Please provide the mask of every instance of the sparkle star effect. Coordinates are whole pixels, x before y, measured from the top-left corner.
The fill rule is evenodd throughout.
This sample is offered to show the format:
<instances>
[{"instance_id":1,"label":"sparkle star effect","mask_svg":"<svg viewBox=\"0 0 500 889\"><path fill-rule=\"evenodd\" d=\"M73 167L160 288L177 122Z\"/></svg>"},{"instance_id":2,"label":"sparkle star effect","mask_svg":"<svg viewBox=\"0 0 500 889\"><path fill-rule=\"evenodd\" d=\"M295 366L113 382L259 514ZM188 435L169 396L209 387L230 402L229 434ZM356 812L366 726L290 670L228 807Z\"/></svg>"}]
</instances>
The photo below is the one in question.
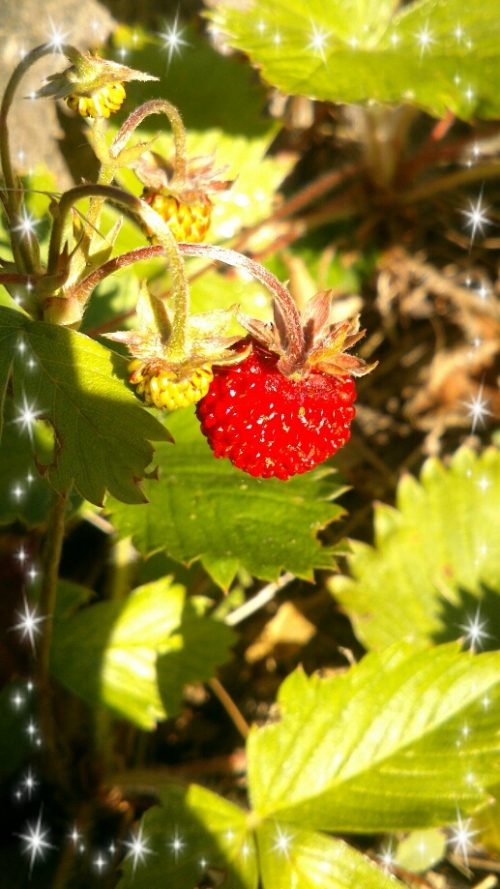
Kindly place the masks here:
<instances>
[{"instance_id":1,"label":"sparkle star effect","mask_svg":"<svg viewBox=\"0 0 500 889\"><path fill-rule=\"evenodd\" d=\"M143 827L142 824L137 832L130 841L123 843L129 850L126 857L132 859L132 871L135 873L138 863L143 863L148 855L154 854L153 853L143 835Z\"/></svg>"},{"instance_id":2,"label":"sparkle star effect","mask_svg":"<svg viewBox=\"0 0 500 889\"><path fill-rule=\"evenodd\" d=\"M167 50L168 62L169 66L174 55L181 53L181 49L190 45L182 36L185 29L179 29L178 24L179 13L177 12L174 23L163 32L158 35L162 41L163 48Z\"/></svg>"},{"instance_id":3,"label":"sparkle star effect","mask_svg":"<svg viewBox=\"0 0 500 889\"><path fill-rule=\"evenodd\" d=\"M415 37L417 42L420 47L420 56L422 57L426 51L428 51L431 45L435 43L435 39L433 37L428 24L426 24L420 31L416 33Z\"/></svg>"},{"instance_id":4,"label":"sparkle star effect","mask_svg":"<svg viewBox=\"0 0 500 889\"><path fill-rule=\"evenodd\" d=\"M24 208L19 216L17 224L13 226L13 230L21 234L22 238L31 239L34 235L37 222Z\"/></svg>"},{"instance_id":5,"label":"sparkle star effect","mask_svg":"<svg viewBox=\"0 0 500 889\"><path fill-rule=\"evenodd\" d=\"M484 419L488 416L492 416L492 412L488 410L489 400L483 398L484 385L482 383L476 395L470 398L470 400L466 402L462 402L464 406L468 408L468 413L472 420L472 433L474 433L478 425L485 425L486 420Z\"/></svg>"},{"instance_id":6,"label":"sparkle star effect","mask_svg":"<svg viewBox=\"0 0 500 889\"><path fill-rule=\"evenodd\" d=\"M30 766L20 783L20 788L23 794L25 794L30 800L32 795L39 783L32 771Z\"/></svg>"},{"instance_id":7,"label":"sparkle star effect","mask_svg":"<svg viewBox=\"0 0 500 889\"><path fill-rule=\"evenodd\" d=\"M292 842L294 837L290 834L282 830L280 826L278 826L276 832L276 840L274 846L272 847L272 851L278 851L282 854L287 858L289 857L290 846Z\"/></svg>"},{"instance_id":8,"label":"sparkle star effect","mask_svg":"<svg viewBox=\"0 0 500 889\"><path fill-rule=\"evenodd\" d=\"M394 850L390 843L386 846L382 847L379 855L378 856L384 866L384 870L387 872L393 868L395 861Z\"/></svg>"},{"instance_id":9,"label":"sparkle star effect","mask_svg":"<svg viewBox=\"0 0 500 889\"><path fill-rule=\"evenodd\" d=\"M61 52L64 44L69 36L70 31L64 32L54 24L53 20L49 17L49 27L50 29L48 34L47 45L51 47L56 52Z\"/></svg>"},{"instance_id":10,"label":"sparkle star effect","mask_svg":"<svg viewBox=\"0 0 500 889\"><path fill-rule=\"evenodd\" d=\"M186 845L184 841L175 828L175 830L172 839L168 844L169 848L172 850L176 863L178 860L179 855Z\"/></svg>"},{"instance_id":11,"label":"sparkle star effect","mask_svg":"<svg viewBox=\"0 0 500 889\"><path fill-rule=\"evenodd\" d=\"M478 232L482 237L486 225L492 224L487 215L488 207L484 206L483 201L482 192L475 202L471 200L469 202L469 209L460 211L466 218L465 227L470 230L471 246Z\"/></svg>"},{"instance_id":12,"label":"sparkle star effect","mask_svg":"<svg viewBox=\"0 0 500 889\"><path fill-rule=\"evenodd\" d=\"M35 637L41 633L40 624L45 620L45 616L37 616L37 610L35 605L31 610L26 599L24 601L24 611L17 611L16 614L19 618L19 621L13 625L12 630L18 631L21 635L22 639L28 639L33 651L35 650Z\"/></svg>"},{"instance_id":13,"label":"sparkle star effect","mask_svg":"<svg viewBox=\"0 0 500 889\"><path fill-rule=\"evenodd\" d=\"M459 625L460 629L464 630L465 634L464 638L469 644L471 650L476 650L481 648L485 640L492 638L491 634L486 631L487 621L481 619L480 609L478 608L474 616L467 619L466 623Z\"/></svg>"},{"instance_id":14,"label":"sparkle star effect","mask_svg":"<svg viewBox=\"0 0 500 889\"><path fill-rule=\"evenodd\" d=\"M22 394L22 406L18 408L17 415L14 419L13 422L20 425L22 431L27 431L31 442L33 445L33 429L36 421L42 412L36 409L34 405L27 401L25 393Z\"/></svg>"},{"instance_id":15,"label":"sparkle star effect","mask_svg":"<svg viewBox=\"0 0 500 889\"><path fill-rule=\"evenodd\" d=\"M458 814L456 827L451 828L451 841L454 851L462 857L466 865L468 865L468 854L473 845L471 841L478 831L471 830L471 818L464 820L459 812Z\"/></svg>"},{"instance_id":16,"label":"sparkle star effect","mask_svg":"<svg viewBox=\"0 0 500 889\"><path fill-rule=\"evenodd\" d=\"M23 851L29 856L30 862L29 871L31 875L35 861L39 858L43 859L48 849L53 849L55 848L47 839L49 832L42 823L42 814L40 810L36 824L27 824L26 833L16 835L24 841L25 847Z\"/></svg>"},{"instance_id":17,"label":"sparkle star effect","mask_svg":"<svg viewBox=\"0 0 500 889\"><path fill-rule=\"evenodd\" d=\"M310 39L305 49L311 49L319 55L323 62L326 61L325 48L330 34L320 28L314 23L311 24Z\"/></svg>"}]
</instances>

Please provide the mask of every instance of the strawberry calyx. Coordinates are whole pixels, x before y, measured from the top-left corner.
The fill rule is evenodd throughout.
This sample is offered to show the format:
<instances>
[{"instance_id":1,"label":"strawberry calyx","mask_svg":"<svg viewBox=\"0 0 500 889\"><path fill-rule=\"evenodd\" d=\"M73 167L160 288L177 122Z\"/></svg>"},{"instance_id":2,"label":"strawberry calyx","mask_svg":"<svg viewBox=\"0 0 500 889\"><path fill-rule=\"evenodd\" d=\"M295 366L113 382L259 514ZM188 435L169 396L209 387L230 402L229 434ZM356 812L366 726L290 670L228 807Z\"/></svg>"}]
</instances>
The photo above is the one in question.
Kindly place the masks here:
<instances>
[{"instance_id":1,"label":"strawberry calyx","mask_svg":"<svg viewBox=\"0 0 500 889\"><path fill-rule=\"evenodd\" d=\"M365 330L360 330L359 317L331 324L330 317L333 290L317 292L307 304L301 320L302 335L299 349L291 348L289 329L277 299L273 300L274 323L267 323L238 314L239 322L259 345L278 356L277 369L287 377L298 379L311 372L320 372L337 376L351 375L357 377L368 374L377 364L368 364L359 357L347 353L365 334Z\"/></svg>"},{"instance_id":2,"label":"strawberry calyx","mask_svg":"<svg viewBox=\"0 0 500 889\"><path fill-rule=\"evenodd\" d=\"M251 350L250 344L241 351L235 351L233 346L241 340L241 335L231 335L229 331L235 317L235 309L218 310L200 315L191 315L187 320L182 347L176 344L172 335L173 327L166 305L162 298L153 294L143 284L136 309L138 321L137 329L113 332L105 335L108 339L126 345L133 359L129 364L129 381L148 404L170 410L196 403L207 393L212 377L212 366L232 365L241 362Z\"/></svg>"}]
</instances>

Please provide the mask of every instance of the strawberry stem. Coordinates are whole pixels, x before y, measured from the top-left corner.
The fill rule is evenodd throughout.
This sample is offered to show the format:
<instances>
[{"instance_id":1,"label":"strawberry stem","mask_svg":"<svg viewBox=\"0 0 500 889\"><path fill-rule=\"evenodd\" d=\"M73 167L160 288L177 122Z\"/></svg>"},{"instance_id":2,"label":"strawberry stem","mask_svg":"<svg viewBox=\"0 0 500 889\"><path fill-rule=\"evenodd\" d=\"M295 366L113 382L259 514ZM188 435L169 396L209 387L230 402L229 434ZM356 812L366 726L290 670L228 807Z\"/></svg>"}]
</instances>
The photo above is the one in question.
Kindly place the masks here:
<instances>
[{"instance_id":1,"label":"strawberry stem","mask_svg":"<svg viewBox=\"0 0 500 889\"><path fill-rule=\"evenodd\" d=\"M16 227L22 218L23 199L24 193L22 186L14 172L11 159L8 123L8 115L15 93L20 82L27 70L42 57L49 54L60 54L68 49L67 45L62 46L60 51L49 44L43 44L30 51L19 63L12 73L5 89L0 107L0 158L6 190L5 202L11 228L10 235L14 257L18 270L30 272L37 270L39 266L31 237L26 238L21 228Z\"/></svg>"},{"instance_id":2,"label":"strawberry stem","mask_svg":"<svg viewBox=\"0 0 500 889\"><path fill-rule=\"evenodd\" d=\"M178 245L181 253L188 256L197 256L208 257L212 260L222 262L233 267L242 269L247 272L255 279L259 281L269 290L279 307L286 331L288 342L287 369L289 373L295 369L301 367L306 357L306 348L302 323L299 311L293 298L287 288L270 272L262 265L233 250L210 245L203 245L182 243Z\"/></svg>"},{"instance_id":3,"label":"strawberry stem","mask_svg":"<svg viewBox=\"0 0 500 889\"><path fill-rule=\"evenodd\" d=\"M166 115L172 128L175 155L174 162L174 179L178 182L184 182L186 175L186 133L182 118L176 107L164 99L153 99L140 106L131 113L118 132L110 148L110 157L118 161L121 153L130 135L147 116L162 113Z\"/></svg>"},{"instance_id":4,"label":"strawberry stem","mask_svg":"<svg viewBox=\"0 0 500 889\"><path fill-rule=\"evenodd\" d=\"M91 197L97 197L113 201L130 209L153 231L160 242L159 254L166 254L171 272L174 309L172 323L172 330L168 345L169 356L175 360L185 357L186 339L186 326L189 309L189 289L184 266L179 247L168 226L164 221L148 204L137 197L114 186L85 184L72 188L63 195L58 205L50 240L48 262L48 275L57 273L59 260L62 250L66 221L69 211L78 200ZM89 290L84 286L76 285L70 292L74 298L85 303ZM67 293L62 295L68 297Z\"/></svg>"}]
</instances>

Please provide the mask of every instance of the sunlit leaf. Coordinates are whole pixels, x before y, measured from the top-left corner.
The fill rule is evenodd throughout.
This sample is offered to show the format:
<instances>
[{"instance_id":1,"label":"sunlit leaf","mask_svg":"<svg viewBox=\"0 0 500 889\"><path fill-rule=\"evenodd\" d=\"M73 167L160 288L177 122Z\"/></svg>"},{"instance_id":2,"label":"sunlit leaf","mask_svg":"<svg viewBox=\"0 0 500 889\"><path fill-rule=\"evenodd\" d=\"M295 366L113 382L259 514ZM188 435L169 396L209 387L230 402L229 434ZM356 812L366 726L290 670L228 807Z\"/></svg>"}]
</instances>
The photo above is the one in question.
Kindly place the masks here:
<instances>
[{"instance_id":1,"label":"sunlit leaf","mask_svg":"<svg viewBox=\"0 0 500 889\"><path fill-rule=\"evenodd\" d=\"M500 23L496 0L485 0L480 4L465 5L459 0L418 0L402 7L388 0L381 4L371 4L363 0L323 2L319 0L276 0L271 4L263 0L249 0L245 5L219 0L209 15L214 25L226 35L230 45L246 52L266 80L285 92L335 102L357 102L412 103L439 117L449 111L466 120L476 117L495 118L500 113L498 51L500 40Z\"/></svg>"},{"instance_id":2,"label":"sunlit leaf","mask_svg":"<svg viewBox=\"0 0 500 889\"><path fill-rule=\"evenodd\" d=\"M344 674L330 679L308 678L299 670L287 678L280 689L281 722L252 732L248 744L249 785L252 802L258 814L294 825L341 832L376 832L443 825L455 820L457 810L470 811L487 798L485 788L495 782L500 746L500 653L462 654L454 644L417 652L404 646L394 646L381 655L371 654Z\"/></svg>"},{"instance_id":3,"label":"sunlit leaf","mask_svg":"<svg viewBox=\"0 0 500 889\"><path fill-rule=\"evenodd\" d=\"M382 503L375 506L375 548L352 540L348 564L352 577L333 577L328 585L349 614L358 637L368 648L380 648L399 639L407 638L416 644L465 636L465 642L478 648L499 647L498 629L500 618L500 539L498 533L498 506L500 502L500 451L492 447L479 456L463 448L454 455L448 468L435 458L424 465L419 482L410 475L405 476L397 489L396 510Z\"/></svg>"}]
</instances>

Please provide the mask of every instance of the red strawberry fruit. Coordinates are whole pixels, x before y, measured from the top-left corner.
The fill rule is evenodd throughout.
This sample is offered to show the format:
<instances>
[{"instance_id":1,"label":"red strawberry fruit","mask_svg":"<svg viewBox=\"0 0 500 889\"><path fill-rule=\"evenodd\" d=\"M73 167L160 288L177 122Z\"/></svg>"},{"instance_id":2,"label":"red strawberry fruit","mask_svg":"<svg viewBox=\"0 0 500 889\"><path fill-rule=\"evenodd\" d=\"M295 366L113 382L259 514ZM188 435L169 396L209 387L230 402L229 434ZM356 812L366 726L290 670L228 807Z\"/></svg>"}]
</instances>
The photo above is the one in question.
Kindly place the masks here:
<instances>
[{"instance_id":1,"label":"red strawberry fruit","mask_svg":"<svg viewBox=\"0 0 500 889\"><path fill-rule=\"evenodd\" d=\"M353 406L356 396L355 384L351 375L338 376L312 371L297 379L285 376L277 369L278 355L270 352L254 340L252 352L239 364L229 367L215 367L213 380L206 395L198 404L197 413L202 429L216 457L228 457L234 465L254 476L287 479L291 476L308 471L331 456L348 441L355 410Z\"/></svg>"},{"instance_id":2,"label":"red strawberry fruit","mask_svg":"<svg viewBox=\"0 0 500 889\"><path fill-rule=\"evenodd\" d=\"M304 321L294 322L294 309L284 316L281 307L275 303L275 325L244 318L240 320L250 333L250 337L240 341L233 348L238 351L251 345L251 352L238 364L213 368L214 376L207 393L198 403L196 411L203 431L216 457L227 457L234 465L254 476L284 479L310 470L331 456L348 441L355 410L353 405L356 397L354 377L372 370L361 359L345 353L361 336L357 320L329 325L331 293L325 292L316 295L309 304Z\"/></svg>"}]
</instances>

